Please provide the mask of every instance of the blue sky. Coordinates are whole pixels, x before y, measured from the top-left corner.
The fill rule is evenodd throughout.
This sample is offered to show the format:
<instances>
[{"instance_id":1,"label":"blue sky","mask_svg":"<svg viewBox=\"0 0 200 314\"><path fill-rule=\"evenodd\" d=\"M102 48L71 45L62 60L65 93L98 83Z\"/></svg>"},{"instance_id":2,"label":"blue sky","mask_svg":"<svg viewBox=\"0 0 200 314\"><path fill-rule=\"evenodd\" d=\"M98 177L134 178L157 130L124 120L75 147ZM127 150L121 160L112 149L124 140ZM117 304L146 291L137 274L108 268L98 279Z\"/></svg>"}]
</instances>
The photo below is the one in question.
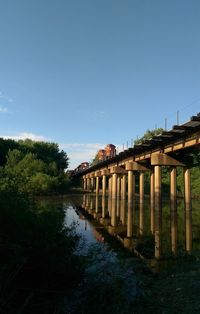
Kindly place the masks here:
<instances>
[{"instance_id":1,"label":"blue sky","mask_svg":"<svg viewBox=\"0 0 200 314\"><path fill-rule=\"evenodd\" d=\"M165 117L169 128L176 123L176 111L180 110L180 123L186 122L193 115L200 111L200 0L33 0L0 0L0 137L24 138L28 137L41 140L56 141L70 156L70 168L74 168L82 161L90 161L98 149L110 142L121 148L122 144L143 135L146 130L164 126Z\"/></svg>"}]
</instances>

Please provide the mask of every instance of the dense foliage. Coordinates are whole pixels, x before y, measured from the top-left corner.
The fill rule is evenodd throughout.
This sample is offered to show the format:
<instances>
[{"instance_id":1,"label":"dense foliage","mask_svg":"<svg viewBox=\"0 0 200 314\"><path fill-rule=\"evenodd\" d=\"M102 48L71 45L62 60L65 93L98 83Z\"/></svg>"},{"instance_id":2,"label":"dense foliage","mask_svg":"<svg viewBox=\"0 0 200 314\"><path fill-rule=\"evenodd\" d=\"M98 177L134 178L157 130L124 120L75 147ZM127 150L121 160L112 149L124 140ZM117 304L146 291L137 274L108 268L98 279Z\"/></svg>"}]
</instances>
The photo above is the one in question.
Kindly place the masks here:
<instances>
[{"instance_id":1,"label":"dense foliage","mask_svg":"<svg viewBox=\"0 0 200 314\"><path fill-rule=\"evenodd\" d=\"M1 262L0 273L0 313L52 313L59 310L59 305L63 308L63 300L75 284L79 282L82 272L82 263L79 257L74 254L79 241L74 228L66 228L64 221L65 214L62 207L58 208L36 204L32 197L36 194L44 194L65 192L69 184L69 180L64 173L68 165L68 158L65 152L59 150L58 145L54 143L34 142L30 140L18 141L0 139L0 258Z\"/></svg>"},{"instance_id":2,"label":"dense foliage","mask_svg":"<svg viewBox=\"0 0 200 314\"><path fill-rule=\"evenodd\" d=\"M59 151L58 145L54 143L36 142L28 139L23 141L21 140L17 142L12 140L7 140L0 138L0 186L5 188L13 186L17 186L19 191L38 194L61 192L66 191L69 185L69 180L64 171L68 165L68 159L67 154L63 151Z\"/></svg>"},{"instance_id":3,"label":"dense foliage","mask_svg":"<svg viewBox=\"0 0 200 314\"><path fill-rule=\"evenodd\" d=\"M74 230L70 228L66 228L64 224L64 212L62 208L40 206L30 201L27 195L14 191L5 191L0 190L0 258L1 262L0 279L0 289L1 293L0 304L0 313L53 313L55 309L59 307L59 304L63 306L63 300L66 295L81 278L82 270L80 258L74 255L79 239Z\"/></svg>"}]
</instances>

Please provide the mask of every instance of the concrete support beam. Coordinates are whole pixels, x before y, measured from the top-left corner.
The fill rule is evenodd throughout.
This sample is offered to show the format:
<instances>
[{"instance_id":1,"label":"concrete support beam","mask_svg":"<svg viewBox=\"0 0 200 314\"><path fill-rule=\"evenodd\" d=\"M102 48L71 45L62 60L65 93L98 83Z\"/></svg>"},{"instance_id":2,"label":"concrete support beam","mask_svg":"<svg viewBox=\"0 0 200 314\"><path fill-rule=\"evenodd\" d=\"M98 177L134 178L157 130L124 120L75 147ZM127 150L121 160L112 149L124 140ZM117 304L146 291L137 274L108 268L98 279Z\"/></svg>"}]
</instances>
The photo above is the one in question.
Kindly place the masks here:
<instances>
[{"instance_id":1,"label":"concrete support beam","mask_svg":"<svg viewBox=\"0 0 200 314\"><path fill-rule=\"evenodd\" d=\"M151 165L154 166L185 166L184 164L168 155L163 153L156 153L151 155Z\"/></svg>"},{"instance_id":2,"label":"concrete support beam","mask_svg":"<svg viewBox=\"0 0 200 314\"><path fill-rule=\"evenodd\" d=\"M108 169L104 169L99 172L101 172L101 176L105 176L103 175L108 176L110 175L110 171Z\"/></svg>"},{"instance_id":3,"label":"concrete support beam","mask_svg":"<svg viewBox=\"0 0 200 314\"><path fill-rule=\"evenodd\" d=\"M115 167L111 167L110 172L110 174L126 174L127 172L124 168L117 166L113 166Z\"/></svg>"},{"instance_id":4,"label":"concrete support beam","mask_svg":"<svg viewBox=\"0 0 200 314\"><path fill-rule=\"evenodd\" d=\"M125 165L125 169L128 171L149 171L149 168L145 167L144 165L140 164L137 162L127 162Z\"/></svg>"}]
</instances>

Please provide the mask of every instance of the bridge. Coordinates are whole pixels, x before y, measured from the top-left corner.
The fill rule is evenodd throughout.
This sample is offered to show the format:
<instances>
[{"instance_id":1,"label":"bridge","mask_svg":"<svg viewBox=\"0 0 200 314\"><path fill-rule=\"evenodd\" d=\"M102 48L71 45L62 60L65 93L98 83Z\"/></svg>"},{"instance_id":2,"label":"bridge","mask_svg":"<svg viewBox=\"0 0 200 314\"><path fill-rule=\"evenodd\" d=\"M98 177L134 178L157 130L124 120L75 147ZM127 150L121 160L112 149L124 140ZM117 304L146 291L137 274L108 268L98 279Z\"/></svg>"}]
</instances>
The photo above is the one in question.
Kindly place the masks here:
<instances>
[{"instance_id":1,"label":"bridge","mask_svg":"<svg viewBox=\"0 0 200 314\"><path fill-rule=\"evenodd\" d=\"M184 189L185 211L191 213L191 188L190 167L194 165L192 154L200 152L200 112L196 116L192 116L189 121L181 125L176 125L169 131L163 131L160 135L154 136L150 139L144 141L140 144L126 150L113 157L81 171L74 173L74 176L82 177L84 190L90 192L95 192L97 196L101 194L104 198L107 194L113 201L119 198L127 200L130 205L135 199L135 178L139 175L139 195L140 203L144 203L144 173L149 172L151 215L151 230L153 234L158 235L159 231L160 215L162 211L161 201L162 179L162 167L169 166L170 178L170 199L171 211L176 210L177 196L177 167L183 167L184 185ZM156 257L160 257L161 253L159 250L160 245L159 242L161 237L157 236L158 241ZM187 242L188 252L191 247L191 238Z\"/></svg>"}]
</instances>

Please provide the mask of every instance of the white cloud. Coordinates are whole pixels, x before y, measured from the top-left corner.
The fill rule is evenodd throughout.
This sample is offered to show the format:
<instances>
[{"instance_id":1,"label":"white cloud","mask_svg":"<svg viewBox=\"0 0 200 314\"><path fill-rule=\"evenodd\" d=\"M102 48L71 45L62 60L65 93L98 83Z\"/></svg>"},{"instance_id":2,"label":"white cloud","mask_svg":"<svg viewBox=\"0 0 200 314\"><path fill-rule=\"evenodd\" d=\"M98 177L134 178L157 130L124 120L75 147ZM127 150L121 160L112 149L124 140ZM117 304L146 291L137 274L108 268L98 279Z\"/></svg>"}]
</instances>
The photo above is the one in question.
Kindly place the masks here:
<instances>
[{"instance_id":1,"label":"white cloud","mask_svg":"<svg viewBox=\"0 0 200 314\"><path fill-rule=\"evenodd\" d=\"M43 136L34 134L33 133L21 132L22 133L18 133L14 135L0 135L0 137L7 139L19 140L22 139L20 140L30 139L34 141L49 141L51 140Z\"/></svg>"},{"instance_id":2,"label":"white cloud","mask_svg":"<svg viewBox=\"0 0 200 314\"><path fill-rule=\"evenodd\" d=\"M105 146L105 144L97 143L63 143L59 145L60 149L62 149L66 151L68 156L70 159L70 169L73 169L77 167L80 163L85 161L90 162L95 156L98 150L104 148Z\"/></svg>"},{"instance_id":3,"label":"white cloud","mask_svg":"<svg viewBox=\"0 0 200 314\"><path fill-rule=\"evenodd\" d=\"M6 95L1 91L0 92L0 99L6 100L8 102L12 103L13 101L13 100L10 96Z\"/></svg>"},{"instance_id":4,"label":"white cloud","mask_svg":"<svg viewBox=\"0 0 200 314\"><path fill-rule=\"evenodd\" d=\"M0 113L8 113L8 109L5 107L0 106Z\"/></svg>"}]
</instances>

